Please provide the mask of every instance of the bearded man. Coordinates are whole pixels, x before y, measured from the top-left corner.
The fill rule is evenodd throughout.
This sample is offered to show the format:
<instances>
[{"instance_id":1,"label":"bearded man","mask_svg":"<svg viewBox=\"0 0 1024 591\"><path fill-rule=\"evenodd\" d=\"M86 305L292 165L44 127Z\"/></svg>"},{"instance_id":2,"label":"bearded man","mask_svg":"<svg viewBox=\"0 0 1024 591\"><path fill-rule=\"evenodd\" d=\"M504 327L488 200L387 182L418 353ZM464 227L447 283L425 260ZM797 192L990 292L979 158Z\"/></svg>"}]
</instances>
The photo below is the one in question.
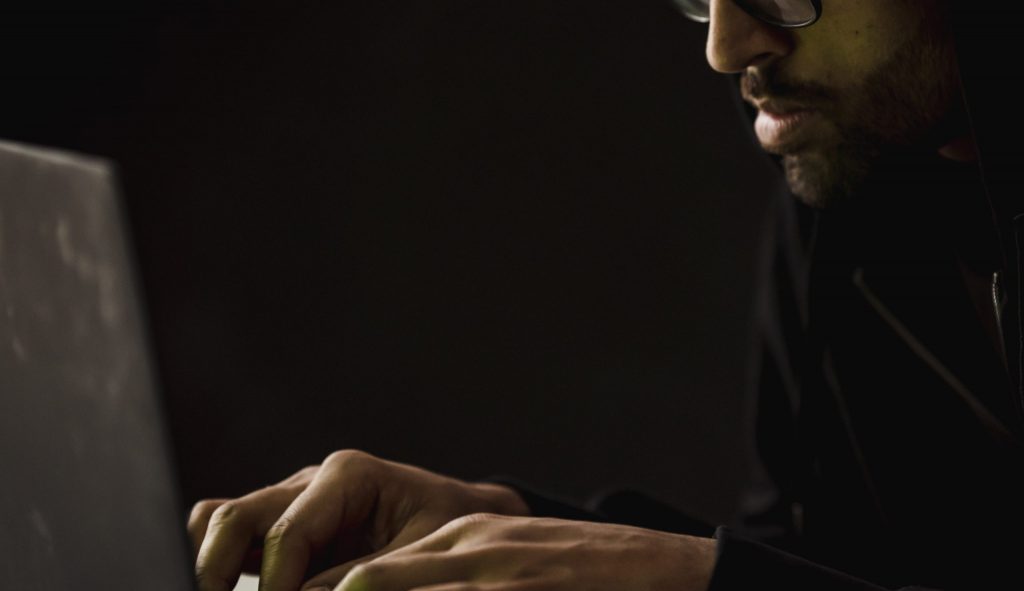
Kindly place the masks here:
<instances>
[{"instance_id":1,"label":"bearded man","mask_svg":"<svg viewBox=\"0 0 1024 591\"><path fill-rule=\"evenodd\" d=\"M197 552L197 575L202 591L228 591L246 565L260 570L263 590L489 591L662 589L680 591L749 589L971 589L1022 588L1019 535L1024 522L1024 415L1021 392L1020 236L1024 218L1012 166L1017 153L1005 148L985 99L994 77L977 66L1000 55L978 49L994 25L1012 20L953 0L675 0L686 16L708 24L707 59L712 68L735 78L756 139L784 173L786 190L778 194L763 254L763 291L758 298L759 339L751 433L758 472L735 524L711 528L636 495L612 495L589 509L567 506L508 478L468 483L354 451L342 451L280 483L240 498L201 501L189 521ZM311 560L327 558L329 566L309 576Z\"/></svg>"}]
</instances>

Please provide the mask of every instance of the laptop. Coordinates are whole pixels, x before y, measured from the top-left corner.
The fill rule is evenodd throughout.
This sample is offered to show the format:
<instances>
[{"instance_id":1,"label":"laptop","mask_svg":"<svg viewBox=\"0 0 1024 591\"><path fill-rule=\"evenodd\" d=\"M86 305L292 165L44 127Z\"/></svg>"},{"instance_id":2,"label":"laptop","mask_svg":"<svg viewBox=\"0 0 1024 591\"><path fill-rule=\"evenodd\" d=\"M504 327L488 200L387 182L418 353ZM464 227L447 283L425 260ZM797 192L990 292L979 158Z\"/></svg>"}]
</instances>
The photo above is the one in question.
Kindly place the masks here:
<instances>
[{"instance_id":1,"label":"laptop","mask_svg":"<svg viewBox=\"0 0 1024 591\"><path fill-rule=\"evenodd\" d=\"M183 506L179 502L167 431L164 425L133 269L112 165L102 160L0 141L0 580L3 588L20 590L137 589L180 591L194 588Z\"/></svg>"}]
</instances>

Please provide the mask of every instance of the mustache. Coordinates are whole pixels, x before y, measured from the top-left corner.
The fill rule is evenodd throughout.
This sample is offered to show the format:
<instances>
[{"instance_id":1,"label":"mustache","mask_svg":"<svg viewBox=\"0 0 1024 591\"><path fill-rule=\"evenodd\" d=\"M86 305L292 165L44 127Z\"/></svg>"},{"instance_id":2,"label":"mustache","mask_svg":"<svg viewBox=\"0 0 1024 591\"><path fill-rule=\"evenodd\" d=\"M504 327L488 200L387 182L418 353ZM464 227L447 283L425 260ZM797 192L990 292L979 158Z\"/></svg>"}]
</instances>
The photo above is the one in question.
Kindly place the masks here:
<instances>
[{"instance_id":1,"label":"mustache","mask_svg":"<svg viewBox=\"0 0 1024 591\"><path fill-rule=\"evenodd\" d=\"M830 103L835 99L834 93L825 86L810 82L798 82L787 80L774 69L768 70L748 69L740 75L740 87L743 98L749 102L760 102L771 99L776 100L783 100L811 108L819 108L823 105Z\"/></svg>"}]
</instances>

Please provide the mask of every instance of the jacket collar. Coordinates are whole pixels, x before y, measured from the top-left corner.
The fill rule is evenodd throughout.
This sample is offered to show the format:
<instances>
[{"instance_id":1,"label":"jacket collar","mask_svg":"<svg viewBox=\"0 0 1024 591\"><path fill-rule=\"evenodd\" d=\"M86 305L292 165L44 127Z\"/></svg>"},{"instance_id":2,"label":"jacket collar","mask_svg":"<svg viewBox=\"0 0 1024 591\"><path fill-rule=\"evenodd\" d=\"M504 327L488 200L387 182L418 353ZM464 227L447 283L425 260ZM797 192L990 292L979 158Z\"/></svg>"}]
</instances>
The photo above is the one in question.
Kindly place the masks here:
<instances>
[{"instance_id":1,"label":"jacket collar","mask_svg":"<svg viewBox=\"0 0 1024 591\"><path fill-rule=\"evenodd\" d=\"M1009 379L978 318L962 274L960 260L976 275L989 278L996 271L1016 284L1017 270L1009 269L996 226L975 163L958 163L930 153L910 151L891 155L879 161L860 191L840 207L803 216L815 223L813 257L819 279L819 297L829 297L830 283L843 294L853 280L864 299L921 360L931 367L988 424L1003 437L1022 430L1019 400L1020 350L1012 345L1020 340L1019 316L1014 315L1002 325L1009 372ZM1018 396L1007 397L1010 387Z\"/></svg>"}]
</instances>

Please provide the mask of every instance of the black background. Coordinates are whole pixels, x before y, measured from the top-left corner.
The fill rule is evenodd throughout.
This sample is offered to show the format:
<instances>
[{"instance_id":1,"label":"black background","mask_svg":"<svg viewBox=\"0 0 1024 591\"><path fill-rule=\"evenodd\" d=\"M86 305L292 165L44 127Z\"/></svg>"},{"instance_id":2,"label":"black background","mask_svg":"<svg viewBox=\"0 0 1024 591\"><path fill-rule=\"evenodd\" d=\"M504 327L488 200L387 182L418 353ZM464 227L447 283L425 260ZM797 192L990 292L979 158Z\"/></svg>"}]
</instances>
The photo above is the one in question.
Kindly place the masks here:
<instances>
[{"instance_id":1,"label":"black background","mask_svg":"<svg viewBox=\"0 0 1024 591\"><path fill-rule=\"evenodd\" d=\"M577 500L606 487L637 486L714 523L728 518L747 470L740 447L754 252L767 197L780 180L740 114L727 79L704 63L705 27L685 20L667 0L195 1L127 5L106 0L75 8L35 1L30 8L4 9L0 137L105 155L119 164L143 277L186 500L236 495L276 480L338 448L358 448L468 479L504 472Z\"/></svg>"}]
</instances>

